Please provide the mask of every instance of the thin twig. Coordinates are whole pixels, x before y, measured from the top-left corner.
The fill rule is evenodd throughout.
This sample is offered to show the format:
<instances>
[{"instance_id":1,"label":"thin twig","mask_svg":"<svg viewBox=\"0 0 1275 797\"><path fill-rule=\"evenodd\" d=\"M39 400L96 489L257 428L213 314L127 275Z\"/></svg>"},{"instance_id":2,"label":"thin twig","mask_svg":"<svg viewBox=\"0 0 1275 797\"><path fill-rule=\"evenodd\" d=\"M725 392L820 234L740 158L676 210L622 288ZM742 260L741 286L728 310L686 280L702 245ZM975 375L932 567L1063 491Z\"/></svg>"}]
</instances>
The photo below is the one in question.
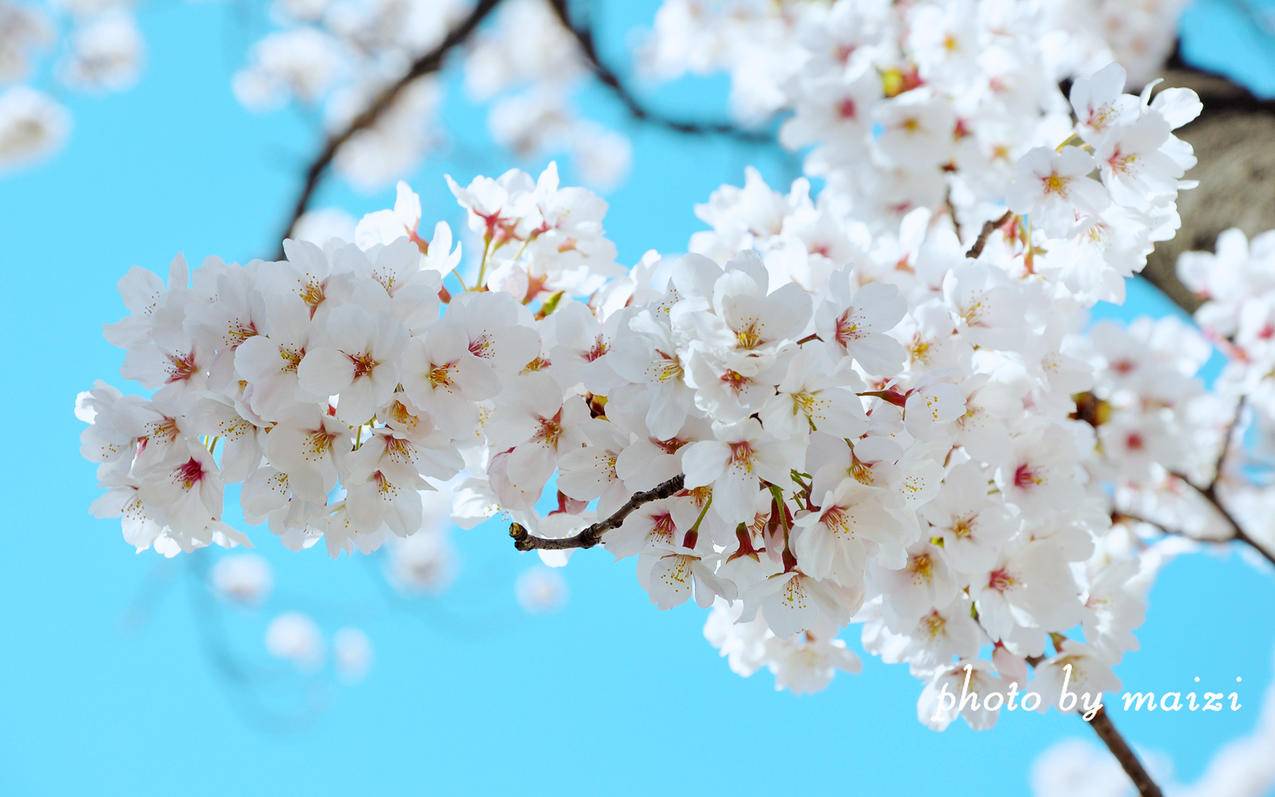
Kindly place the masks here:
<instances>
[{"instance_id":1,"label":"thin twig","mask_svg":"<svg viewBox=\"0 0 1275 797\"><path fill-rule=\"evenodd\" d=\"M1184 474L1174 473L1173 476L1189 486L1199 495L1208 502L1232 529L1232 537L1213 540L1200 540L1206 542L1216 542L1237 541L1245 544L1263 556L1271 565L1275 567L1275 554L1265 548L1245 532L1237 519L1223 503L1220 499L1213 485L1203 489L1189 481Z\"/></svg>"},{"instance_id":2,"label":"thin twig","mask_svg":"<svg viewBox=\"0 0 1275 797\"><path fill-rule=\"evenodd\" d=\"M1246 405L1246 397L1241 397L1237 403L1233 417L1227 426L1216 462L1212 479L1207 486L1201 487L1193 483L1185 474L1178 472L1170 473L1173 477L1192 488L1199 496L1206 500L1232 529L1231 537L1215 541L1224 542L1230 540L1242 542L1263 556L1271 565L1275 567L1275 554L1258 543L1246 532L1238 520L1225 505L1217 492L1223 473L1224 466L1240 424Z\"/></svg>"},{"instance_id":3,"label":"thin twig","mask_svg":"<svg viewBox=\"0 0 1275 797\"><path fill-rule=\"evenodd\" d=\"M958 241L963 237L962 229L956 209L952 199L951 187L949 186L945 192L944 201L945 207L950 219L957 237Z\"/></svg>"},{"instance_id":4,"label":"thin twig","mask_svg":"<svg viewBox=\"0 0 1275 797\"><path fill-rule=\"evenodd\" d=\"M657 125L673 132L689 135L710 135L727 137L750 143L773 143L773 138L765 132L749 130L727 122L706 122L678 119L647 107L641 102L622 77L601 59L591 28L573 19L568 0L547 0L549 6L564 28L575 40L595 77L618 99L632 118L639 121Z\"/></svg>"},{"instance_id":5,"label":"thin twig","mask_svg":"<svg viewBox=\"0 0 1275 797\"><path fill-rule=\"evenodd\" d=\"M1235 434L1238 429L1244 413L1247 397L1242 395L1238 400L1232 417L1223 435L1218 455L1215 461L1212 480L1208 487L1208 491L1215 491L1222 477L1224 466L1230 450Z\"/></svg>"},{"instance_id":6,"label":"thin twig","mask_svg":"<svg viewBox=\"0 0 1275 797\"><path fill-rule=\"evenodd\" d=\"M343 128L331 135L307 168L301 190L295 201L283 233L278 240L290 237L297 222L307 209L320 181L342 147L357 133L372 126L393 104L407 87L419 78L438 71L449 53L468 39L479 25L499 4L501 0L478 0L467 16L457 23L435 47L418 57L399 78L381 90L365 109L351 119Z\"/></svg>"},{"instance_id":7,"label":"thin twig","mask_svg":"<svg viewBox=\"0 0 1275 797\"><path fill-rule=\"evenodd\" d=\"M1179 528L1174 528L1159 520L1152 519L1142 515L1130 513L1120 510L1116 510L1111 513L1111 521L1113 525L1125 522L1145 524L1154 528L1162 535L1180 537L1199 543L1210 544L1218 544L1231 541L1233 537L1219 538L1210 538L1197 536Z\"/></svg>"},{"instance_id":8,"label":"thin twig","mask_svg":"<svg viewBox=\"0 0 1275 797\"><path fill-rule=\"evenodd\" d=\"M970 259L977 259L982 253L992 233L1001 226L1010 220L1014 214L1010 210L1006 210L1001 216L995 219L987 221L983 224L979 234L974 243L966 253L966 257Z\"/></svg>"},{"instance_id":9,"label":"thin twig","mask_svg":"<svg viewBox=\"0 0 1275 797\"><path fill-rule=\"evenodd\" d=\"M1275 559L1271 554L1235 525L1228 511L1217 503L1210 500L1211 504L1231 523L1233 533L1231 537L1215 538L1201 537L1170 526L1160 521L1118 510L1112 513L1112 523L1124 521L1140 523L1152 526L1165 536L1176 536L1204 544L1218 544L1235 541L1247 544L1275 566ZM1189 485L1208 501L1208 497L1194 485ZM1185 477L1175 474L1175 478L1185 482Z\"/></svg>"},{"instance_id":10,"label":"thin twig","mask_svg":"<svg viewBox=\"0 0 1275 797\"><path fill-rule=\"evenodd\" d=\"M593 547L600 543L603 535L608 531L619 527L630 514L645 503L670 497L684 488L684 476L680 474L649 490L635 493L627 502L607 518L589 526L573 536L562 538L545 538L531 535L525 527L517 523L511 523L509 533L515 544L515 548L521 551L540 550L557 550Z\"/></svg>"}]
</instances>

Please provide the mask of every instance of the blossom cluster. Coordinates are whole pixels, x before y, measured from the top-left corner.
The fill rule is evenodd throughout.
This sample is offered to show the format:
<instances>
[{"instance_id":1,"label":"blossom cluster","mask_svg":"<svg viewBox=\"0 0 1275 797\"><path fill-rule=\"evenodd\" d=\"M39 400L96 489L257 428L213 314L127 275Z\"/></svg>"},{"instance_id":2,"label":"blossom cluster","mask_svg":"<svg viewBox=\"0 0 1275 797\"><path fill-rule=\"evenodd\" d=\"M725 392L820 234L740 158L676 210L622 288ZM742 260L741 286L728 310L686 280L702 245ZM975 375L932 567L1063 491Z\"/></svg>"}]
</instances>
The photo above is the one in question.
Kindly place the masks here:
<instances>
[{"instance_id":1,"label":"blossom cluster","mask_svg":"<svg viewBox=\"0 0 1275 797\"><path fill-rule=\"evenodd\" d=\"M638 581L661 609L692 600L713 610L707 633L740 673L766 666L796 692L816 689L857 662L836 636L851 624L861 627L866 650L909 667L925 684L917 714L936 728L955 718L935 710L939 690L970 675L980 693L1026 682L1030 658L1037 692L1059 688L1064 667L1089 690L1112 688L1111 666L1131 647L1143 605L1131 562L1103 545L1112 514L1095 460L1096 426L1078 417L1075 395L1096 387L1096 370L1073 343L1087 307L1140 267L1155 230L1169 219L1191 149L1169 132L1199 111L1194 95L1177 89L1139 98L1121 93L1118 67L1078 79L1071 94L1077 117L1052 147L1025 151L1001 183L1011 207L987 207L964 228L924 206L894 225L836 203L835 189L812 199L804 181L782 196L751 175L746 187L721 189L700 212L711 225L682 256L649 255L626 272L603 231L604 202L586 190L560 186L553 166L535 180L519 171L451 187L482 250L466 280L447 224L422 233L420 200L403 185L394 209L365 216L350 242L285 242L283 261L171 267L168 284L137 268L120 282L131 315L106 331L126 352L122 374L155 392L144 399L99 384L81 403L94 417L81 446L107 491L94 510L123 516L126 540L167 553L247 541L222 521L224 486L240 481L243 513L298 548L323 539L330 552L366 551L419 532L433 491L451 493L453 520L468 527L502 512L537 538L562 540L618 512L623 521L601 540L616 558L636 557ZM1099 155L1128 128L1153 128L1136 159ZM671 482L678 488L634 507L630 497ZM970 725L988 727L996 712L964 710ZM557 550L541 552L550 565L567 558ZM1062 637L1079 626L1085 642Z\"/></svg>"},{"instance_id":2,"label":"blossom cluster","mask_svg":"<svg viewBox=\"0 0 1275 797\"><path fill-rule=\"evenodd\" d=\"M687 74L729 73L731 81L731 106L740 120L757 121L793 107L810 88L800 74L818 66L824 90L837 81L835 68L846 67L843 84L847 87L868 50L895 86L935 81L941 86L953 79L990 78L986 83L975 82L966 113L981 105L995 113L996 102L986 106L987 95L1001 95L1012 104L1040 88L1030 84L1090 73L1111 62L1122 64L1137 87L1154 79L1172 50L1184 0L1145 0L1134 4L1112 0L1042 0L1025 4L992 0L925 0L918 2L757 3L750 0L664 0L642 49L642 64L650 75L664 80ZM1030 47L1004 46L1015 39L1030 43ZM959 74L943 74L946 67L958 68Z\"/></svg>"},{"instance_id":3,"label":"blossom cluster","mask_svg":"<svg viewBox=\"0 0 1275 797\"><path fill-rule=\"evenodd\" d=\"M1139 318L1127 327L1106 321L1094 326L1082 342L1077 342L1077 354L1086 358L1097 371L1092 389L1076 396L1075 417L1093 427L1098 457L1088 466L1094 477L1109 484L1113 519L1138 530L1149 519L1188 537L1202 540L1227 538L1230 528L1197 492L1183 485L1183 478L1198 484L1210 484L1236 408L1234 399L1219 391L1208 391L1199 375L1213 349L1198 331L1174 317L1157 319Z\"/></svg>"},{"instance_id":4,"label":"blossom cluster","mask_svg":"<svg viewBox=\"0 0 1275 797\"><path fill-rule=\"evenodd\" d=\"M1093 388L1075 396L1075 417L1094 428L1097 456L1087 467L1092 477L1108 484L1113 520L1122 526L1127 544L1135 543L1152 559L1193 548L1195 543L1225 541L1244 536L1259 550L1275 551L1275 528L1269 494L1271 407L1270 373L1275 364L1266 352L1272 329L1272 234L1258 236L1251 247L1242 232L1230 229L1221 235L1215 252L1185 252L1178 261L1179 277L1203 299L1195 319L1198 329L1174 317L1135 320L1128 328L1107 321L1096 325L1072 345L1072 353L1089 361L1096 370ZM1209 377L1210 362L1215 357L1224 361L1219 374Z\"/></svg>"},{"instance_id":5,"label":"blossom cluster","mask_svg":"<svg viewBox=\"0 0 1275 797\"><path fill-rule=\"evenodd\" d=\"M1047 51L1038 44L1039 20L1009 20L990 5L966 16L962 4L910 4L885 10L872 5L840 3L800 41L811 49L789 82L791 115L781 127L781 141L792 147L813 146L806 160L806 174L828 182L802 233L814 245L793 252L791 269L806 267L799 260L844 257L876 236L896 232L901 221L920 208L949 218L953 231L947 242L932 240L931 247L952 250L1008 198L1011 209L1048 235L1053 243L1024 261L1024 269L1051 272L1080 298L1121 300L1124 278L1141 268L1154 243L1171 238L1180 224L1173 201L1184 173L1196 163L1192 151L1171 132L1199 114L1200 105L1193 92L1171 89L1137 98L1123 93L1126 72L1116 63L1076 79L1066 99L1056 85L1064 73L1044 62ZM763 207L752 202L748 185L744 191L723 190L700 215L719 231L720 252L774 236L779 202ZM915 234L903 237L903 257L916 247ZM1095 251L1106 265L1094 266ZM923 226L914 216L913 232Z\"/></svg>"},{"instance_id":6,"label":"blossom cluster","mask_svg":"<svg viewBox=\"0 0 1275 797\"><path fill-rule=\"evenodd\" d=\"M1215 252L1191 252L1182 254L1177 265L1180 279L1204 300L1194 317L1207 337L1227 359L1214 384L1214 392L1231 406L1240 406L1232 428L1222 434L1250 442L1247 446L1231 445L1227 457L1216 463L1219 488L1247 532L1271 550L1275 550L1275 496L1269 488L1275 459L1275 385L1270 377L1275 371L1275 231L1262 232L1250 241L1240 230L1230 229L1219 235Z\"/></svg>"}]
</instances>

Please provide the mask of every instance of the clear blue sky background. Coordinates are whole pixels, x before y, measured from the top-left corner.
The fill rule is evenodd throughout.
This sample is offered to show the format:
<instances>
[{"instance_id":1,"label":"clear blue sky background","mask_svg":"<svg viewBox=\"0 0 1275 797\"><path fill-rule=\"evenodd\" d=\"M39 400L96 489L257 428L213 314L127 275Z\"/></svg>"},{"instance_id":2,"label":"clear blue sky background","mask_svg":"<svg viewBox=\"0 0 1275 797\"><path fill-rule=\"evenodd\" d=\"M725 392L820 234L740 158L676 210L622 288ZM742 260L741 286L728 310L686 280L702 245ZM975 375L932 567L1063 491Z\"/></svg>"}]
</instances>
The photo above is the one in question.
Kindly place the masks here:
<instances>
[{"instance_id":1,"label":"clear blue sky background","mask_svg":"<svg viewBox=\"0 0 1275 797\"><path fill-rule=\"evenodd\" d=\"M90 519L94 468L79 459L73 397L98 377L114 379L122 357L101 339L101 325L123 314L114 283L134 263L161 270L179 250L196 261L213 252L235 260L268 253L317 132L293 115L250 116L231 97L228 78L251 35L222 4L152 4L141 13L150 58L141 86L109 99L68 98L76 124L70 146L49 164L0 181L0 265L4 275L2 416L14 421L0 442L0 486L6 508L0 568L0 795L60 794L611 793L753 793L795 786L812 793L1021 795L1032 759L1054 741L1089 732L1071 716L1007 716L994 731L931 733L914 720L917 685L904 670L865 660L865 671L812 698L774 692L768 673L740 680L702 639L703 613L691 607L660 614L634 582L631 563L613 565L605 554L579 555L568 569L571 603L558 615L526 619L515 611L511 580L533 561L516 556L498 526L460 536L464 570L456 589L443 601L391 602L364 561L330 561L321 550L290 556L263 530L255 538L279 571L274 609L301 608L331 629L350 622L366 628L376 644L376 664L365 683L324 694L299 689L260 656L262 616L228 611L221 640L188 563L133 555L113 522ZM1250 708L1271 678L1275 581L1231 557L1199 556L1172 563L1155 587L1142 648L1118 669L1127 686L1189 690L1194 676L1216 689L1241 676ZM721 182L739 182L753 152L719 141L692 141L629 125L635 146L634 174L610 199L609 230L629 263L647 247L676 252L699 226L690 209ZM1115 717L1137 744L1169 753L1186 780L1197 775L1216 747L1252 727L1257 713ZM444 117L478 160L432 162L412 179L430 215L456 216L441 174L497 173L509 164L487 144L483 121L465 102L451 101ZM1275 93L1275 67L1209 3L1188 16L1188 55L1241 69L1254 84ZM723 83L711 80L661 90L658 102L694 114L722 110ZM654 3L605 3L606 44L616 58L628 25L651 17ZM285 730L273 726L256 710L260 695L276 709L321 702L321 711ZM362 198L329 181L320 200L360 212L388 205L392 193ZM217 662L226 648L262 669L245 682ZM591 93L586 100L600 118L622 122L608 97ZM1135 290L1130 310L1161 312L1152 299ZM765 173L784 180L784 163L762 158Z\"/></svg>"}]
</instances>

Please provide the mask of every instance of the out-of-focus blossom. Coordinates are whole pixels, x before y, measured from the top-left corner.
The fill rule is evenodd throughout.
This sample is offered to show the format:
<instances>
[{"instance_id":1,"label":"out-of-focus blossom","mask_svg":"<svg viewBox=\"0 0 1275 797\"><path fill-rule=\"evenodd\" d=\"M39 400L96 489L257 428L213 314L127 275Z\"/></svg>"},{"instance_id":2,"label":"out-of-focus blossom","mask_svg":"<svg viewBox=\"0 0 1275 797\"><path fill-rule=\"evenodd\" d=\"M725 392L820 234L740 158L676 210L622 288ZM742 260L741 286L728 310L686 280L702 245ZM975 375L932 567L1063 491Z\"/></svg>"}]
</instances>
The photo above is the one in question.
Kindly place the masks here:
<instances>
[{"instance_id":1,"label":"out-of-focus blossom","mask_svg":"<svg viewBox=\"0 0 1275 797\"><path fill-rule=\"evenodd\" d=\"M273 586L273 576L271 568L265 559L257 554L247 553L225 555L217 560L210 572L211 585L218 595L229 601L251 606L259 605L267 598Z\"/></svg>"},{"instance_id":2,"label":"out-of-focus blossom","mask_svg":"<svg viewBox=\"0 0 1275 797\"><path fill-rule=\"evenodd\" d=\"M354 683L363 680L370 669L373 658L373 650L370 640L362 630L351 627L345 627L337 630L333 636L332 643L333 662L339 677L347 683Z\"/></svg>"},{"instance_id":3,"label":"out-of-focus blossom","mask_svg":"<svg viewBox=\"0 0 1275 797\"><path fill-rule=\"evenodd\" d=\"M518 577L515 583L515 592L520 608L531 614L540 614L556 612L565 605L567 598L567 588L566 583L559 570L539 566L523 571Z\"/></svg>"},{"instance_id":4,"label":"out-of-focus blossom","mask_svg":"<svg viewBox=\"0 0 1275 797\"><path fill-rule=\"evenodd\" d=\"M42 160L61 147L69 131L70 119L64 108L46 94L21 86L0 90L0 171L30 164Z\"/></svg>"},{"instance_id":5,"label":"out-of-focus blossom","mask_svg":"<svg viewBox=\"0 0 1275 797\"><path fill-rule=\"evenodd\" d=\"M322 665L325 657L325 650L323 638L318 626L309 616L298 612L288 612L277 616L268 624L264 643L269 654L288 661L304 671L315 671Z\"/></svg>"}]
</instances>

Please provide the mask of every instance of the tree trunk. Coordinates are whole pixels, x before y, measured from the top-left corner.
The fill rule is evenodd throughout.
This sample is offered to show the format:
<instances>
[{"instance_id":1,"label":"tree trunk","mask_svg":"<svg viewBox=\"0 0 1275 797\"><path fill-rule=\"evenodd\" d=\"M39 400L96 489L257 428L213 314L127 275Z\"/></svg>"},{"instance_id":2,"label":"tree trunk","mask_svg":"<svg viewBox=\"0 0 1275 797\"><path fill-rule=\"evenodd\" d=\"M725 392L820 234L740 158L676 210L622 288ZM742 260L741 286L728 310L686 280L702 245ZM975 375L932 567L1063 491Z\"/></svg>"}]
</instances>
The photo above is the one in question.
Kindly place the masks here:
<instances>
[{"instance_id":1,"label":"tree trunk","mask_svg":"<svg viewBox=\"0 0 1275 797\"><path fill-rule=\"evenodd\" d=\"M1179 194L1178 205L1183 224L1174 240L1158 244L1143 275L1183 308L1193 311L1201 302L1176 277L1175 264L1180 253L1192 250L1212 250L1218 233L1235 226L1250 236L1275 228L1275 103L1256 99L1245 90L1221 78L1194 71L1172 70L1165 75L1165 85L1191 87L1200 95L1205 107L1199 119L1176 132L1193 146L1200 163L1186 175L1200 182L1199 187Z\"/></svg>"}]
</instances>

